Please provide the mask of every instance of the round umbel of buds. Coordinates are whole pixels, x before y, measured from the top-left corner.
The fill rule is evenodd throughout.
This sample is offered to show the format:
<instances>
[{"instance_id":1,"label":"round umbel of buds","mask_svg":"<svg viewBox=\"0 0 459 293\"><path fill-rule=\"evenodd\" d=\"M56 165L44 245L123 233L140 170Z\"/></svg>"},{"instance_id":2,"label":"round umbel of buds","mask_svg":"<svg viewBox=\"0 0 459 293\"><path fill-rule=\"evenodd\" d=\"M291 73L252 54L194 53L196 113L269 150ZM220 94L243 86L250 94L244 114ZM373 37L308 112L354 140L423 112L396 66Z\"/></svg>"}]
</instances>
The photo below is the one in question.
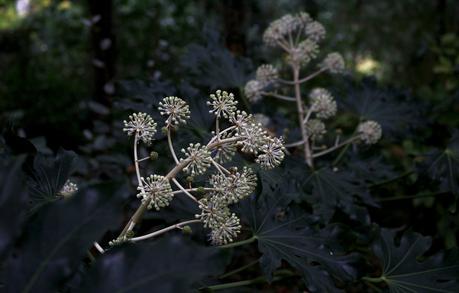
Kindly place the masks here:
<instances>
[{"instance_id":1,"label":"round umbel of buds","mask_svg":"<svg viewBox=\"0 0 459 293\"><path fill-rule=\"evenodd\" d=\"M317 119L311 119L306 123L306 127L308 135L314 139L321 139L326 132L326 128L324 123L321 120Z\"/></svg>"},{"instance_id":2,"label":"round umbel of buds","mask_svg":"<svg viewBox=\"0 0 459 293\"><path fill-rule=\"evenodd\" d=\"M259 101L262 97L261 93L264 87L263 83L257 80L251 80L245 85L244 89L244 93L247 98L251 103L255 103Z\"/></svg>"},{"instance_id":3,"label":"round umbel of buds","mask_svg":"<svg viewBox=\"0 0 459 293\"><path fill-rule=\"evenodd\" d=\"M235 127L236 132L240 133L244 127L255 122L255 121L252 115L247 113L244 111L237 110L234 115L230 116L230 121Z\"/></svg>"},{"instance_id":4,"label":"round umbel of buds","mask_svg":"<svg viewBox=\"0 0 459 293\"><path fill-rule=\"evenodd\" d=\"M197 175L202 174L206 171L211 164L212 159L211 156L211 152L205 146L201 146L201 143L191 144L185 149L180 150L186 155L189 162L188 164L183 170L193 176ZM182 162L185 159L181 159Z\"/></svg>"},{"instance_id":5,"label":"round umbel of buds","mask_svg":"<svg viewBox=\"0 0 459 293\"><path fill-rule=\"evenodd\" d=\"M232 204L237 202L253 193L255 189L257 184L257 180L256 176L250 168L244 167L242 172L237 172L237 171L232 174L227 175L223 174L218 174L212 175L209 181L210 185L215 189L213 196L218 198L222 200L227 204Z\"/></svg>"},{"instance_id":6,"label":"round umbel of buds","mask_svg":"<svg viewBox=\"0 0 459 293\"><path fill-rule=\"evenodd\" d=\"M310 104L311 110L315 113L318 118L323 119L327 119L336 115L337 110L337 106L336 102L330 93L325 89L321 88L317 88L312 90L309 96L310 98Z\"/></svg>"},{"instance_id":7,"label":"round umbel of buds","mask_svg":"<svg viewBox=\"0 0 459 293\"><path fill-rule=\"evenodd\" d=\"M161 115L167 116L166 123L167 127L179 125L180 123L185 124L186 120L190 118L190 114L189 105L183 100L177 97L173 96L169 96L164 98L162 102L159 103L159 110Z\"/></svg>"},{"instance_id":8,"label":"round umbel of buds","mask_svg":"<svg viewBox=\"0 0 459 293\"><path fill-rule=\"evenodd\" d=\"M224 222L220 223L220 225L212 229L209 236L212 244L215 245L222 245L227 244L233 242L236 237L240 233L241 227L239 218L233 213L226 218Z\"/></svg>"},{"instance_id":9,"label":"round umbel of buds","mask_svg":"<svg viewBox=\"0 0 459 293\"><path fill-rule=\"evenodd\" d=\"M221 223L225 222L226 218L230 215L230 211L224 199L214 196L208 198L203 198L199 200L199 208L201 209L201 213L194 216L199 219L203 223L204 227L213 229L218 227Z\"/></svg>"},{"instance_id":10,"label":"round umbel of buds","mask_svg":"<svg viewBox=\"0 0 459 293\"><path fill-rule=\"evenodd\" d=\"M320 68L327 70L331 73L336 74L343 73L345 69L345 63L343 58L340 53L335 52L327 55L323 62L319 64Z\"/></svg>"},{"instance_id":11,"label":"round umbel of buds","mask_svg":"<svg viewBox=\"0 0 459 293\"><path fill-rule=\"evenodd\" d=\"M285 156L285 148L283 144L282 138L269 138L267 142L260 148L260 154L255 161L264 169L271 169L276 167L280 165L283 160Z\"/></svg>"},{"instance_id":12,"label":"round umbel of buds","mask_svg":"<svg viewBox=\"0 0 459 293\"><path fill-rule=\"evenodd\" d=\"M236 106L238 102L234 99L234 95L225 91L217 90L214 94L210 94L210 99L207 103L212 109L208 112L213 113L218 117L228 118L233 115L237 108Z\"/></svg>"},{"instance_id":13,"label":"round umbel of buds","mask_svg":"<svg viewBox=\"0 0 459 293\"><path fill-rule=\"evenodd\" d=\"M276 46L291 33L298 29L302 24L299 18L295 17L290 14L288 14L272 22L265 31L263 35L263 40L267 45L272 46Z\"/></svg>"},{"instance_id":14,"label":"round umbel of buds","mask_svg":"<svg viewBox=\"0 0 459 293\"><path fill-rule=\"evenodd\" d=\"M235 135L235 137L242 137L242 140L238 141L238 145L242 145L241 151L245 153L250 153L257 154L261 148L267 141L269 138L266 132L263 128L260 123L248 123L242 127Z\"/></svg>"},{"instance_id":15,"label":"round umbel of buds","mask_svg":"<svg viewBox=\"0 0 459 293\"><path fill-rule=\"evenodd\" d=\"M151 175L146 178L141 178L143 186L139 186L137 189L141 192L136 197L142 198L142 202L149 201L148 208L149 210L154 206L156 210L158 210L169 205L170 201L173 199L173 195L171 186L168 180L164 176L156 175Z\"/></svg>"},{"instance_id":16,"label":"round umbel of buds","mask_svg":"<svg viewBox=\"0 0 459 293\"><path fill-rule=\"evenodd\" d=\"M315 42L318 42L324 39L326 34L326 31L324 27L321 23L316 21L312 21L307 24L305 28L305 33L308 38Z\"/></svg>"},{"instance_id":17,"label":"round umbel of buds","mask_svg":"<svg viewBox=\"0 0 459 293\"><path fill-rule=\"evenodd\" d=\"M152 117L145 113L139 112L140 113L135 113L129 116L129 121L124 120L124 126L123 131L127 132L128 136L137 135L140 140L147 144L151 143L156 132L156 128L157 124Z\"/></svg>"},{"instance_id":18,"label":"round umbel of buds","mask_svg":"<svg viewBox=\"0 0 459 293\"><path fill-rule=\"evenodd\" d=\"M65 197L69 197L76 193L78 191L78 187L76 183L72 182L71 180L67 180L64 185L58 193L58 195Z\"/></svg>"},{"instance_id":19,"label":"round umbel of buds","mask_svg":"<svg viewBox=\"0 0 459 293\"><path fill-rule=\"evenodd\" d=\"M226 144L221 144L216 147L215 150L216 150L214 159L218 162L220 163L224 163L230 161L234 156L237 151L237 147L236 143L224 143ZM228 133L225 133L221 135L221 139L224 139L229 138L232 136Z\"/></svg>"},{"instance_id":20,"label":"round umbel of buds","mask_svg":"<svg viewBox=\"0 0 459 293\"><path fill-rule=\"evenodd\" d=\"M279 77L278 70L275 68L270 64L264 64L260 66L259 66L256 72L256 80L266 86L272 83L276 82Z\"/></svg>"},{"instance_id":21,"label":"round umbel of buds","mask_svg":"<svg viewBox=\"0 0 459 293\"><path fill-rule=\"evenodd\" d=\"M317 43L309 39L307 39L299 43L297 47L291 49L287 55L287 62L294 66L303 66L307 64L312 60L316 58L319 51Z\"/></svg>"},{"instance_id":22,"label":"round umbel of buds","mask_svg":"<svg viewBox=\"0 0 459 293\"><path fill-rule=\"evenodd\" d=\"M368 145L374 144L378 142L382 136L382 129L379 123L378 123L374 121L367 121L360 123L357 128L357 133L359 134L360 138L365 144L370 144Z\"/></svg>"}]
</instances>

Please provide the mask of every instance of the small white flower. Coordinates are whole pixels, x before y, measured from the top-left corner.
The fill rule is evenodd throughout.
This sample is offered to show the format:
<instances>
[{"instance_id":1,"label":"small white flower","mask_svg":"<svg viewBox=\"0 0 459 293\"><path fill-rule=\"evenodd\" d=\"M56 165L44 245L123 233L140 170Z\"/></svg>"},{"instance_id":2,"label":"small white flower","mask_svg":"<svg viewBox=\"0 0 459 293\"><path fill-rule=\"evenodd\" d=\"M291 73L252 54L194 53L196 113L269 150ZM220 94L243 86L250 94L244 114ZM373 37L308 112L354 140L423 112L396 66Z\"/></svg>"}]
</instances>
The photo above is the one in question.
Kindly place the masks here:
<instances>
[{"instance_id":1,"label":"small white flower","mask_svg":"<svg viewBox=\"0 0 459 293\"><path fill-rule=\"evenodd\" d=\"M248 123L242 127L235 135L235 137L239 137L244 138L240 141L238 141L238 145L242 145L241 151L246 153L250 153L257 154L262 146L264 145L269 138L266 132L263 128L261 124L257 123Z\"/></svg>"},{"instance_id":2,"label":"small white flower","mask_svg":"<svg viewBox=\"0 0 459 293\"><path fill-rule=\"evenodd\" d=\"M154 136L156 132L156 128L157 124L152 117L145 113L139 112L140 113L135 113L129 116L129 121L124 121L124 126L123 131L127 132L128 136L137 135L139 139L148 144L152 141Z\"/></svg>"},{"instance_id":3,"label":"small white flower","mask_svg":"<svg viewBox=\"0 0 459 293\"><path fill-rule=\"evenodd\" d=\"M64 185L58 193L58 195L65 197L69 197L76 193L78 191L78 187L76 183L72 182L71 180L67 180Z\"/></svg>"},{"instance_id":4,"label":"small white flower","mask_svg":"<svg viewBox=\"0 0 459 293\"><path fill-rule=\"evenodd\" d=\"M210 151L205 146L201 146L201 143L195 144L190 144L185 151L185 149L181 150L187 157L190 161L186 167L183 170L193 176L196 175L203 174L208 168L211 164L211 160L212 160Z\"/></svg>"},{"instance_id":5,"label":"small white flower","mask_svg":"<svg viewBox=\"0 0 459 293\"><path fill-rule=\"evenodd\" d=\"M336 114L337 110L337 106L336 102L330 93L326 89L320 88L316 88L309 94L310 100L311 108L313 112L315 112L317 117L322 119L326 119L332 117Z\"/></svg>"},{"instance_id":6,"label":"small white flower","mask_svg":"<svg viewBox=\"0 0 459 293\"><path fill-rule=\"evenodd\" d=\"M303 25L301 19L297 17L292 16L291 14L288 14L272 22L265 31L263 35L263 41L268 45L273 46L277 46L279 41L287 37L290 32L290 34L298 29Z\"/></svg>"},{"instance_id":7,"label":"small white flower","mask_svg":"<svg viewBox=\"0 0 459 293\"><path fill-rule=\"evenodd\" d=\"M256 103L262 99L262 97L261 93L264 87L263 83L257 80L251 80L245 85L244 89L244 93L248 100L252 103Z\"/></svg>"},{"instance_id":8,"label":"small white flower","mask_svg":"<svg viewBox=\"0 0 459 293\"><path fill-rule=\"evenodd\" d=\"M285 156L285 148L282 139L276 138L270 138L267 143L263 145L260 149L260 154L256 160L256 161L262 168L267 169L271 169L280 165L283 160Z\"/></svg>"},{"instance_id":9,"label":"small white flower","mask_svg":"<svg viewBox=\"0 0 459 293\"><path fill-rule=\"evenodd\" d=\"M328 54L321 64L319 65L322 69L326 69L335 74L342 73L344 72L345 68L345 63L343 57L338 53L335 52L333 53Z\"/></svg>"},{"instance_id":10,"label":"small white flower","mask_svg":"<svg viewBox=\"0 0 459 293\"><path fill-rule=\"evenodd\" d=\"M319 51L317 43L309 39L306 39L298 44L298 46L294 48L292 48L287 56L287 62L293 65L300 65L302 66L307 64L312 60L316 58Z\"/></svg>"},{"instance_id":11,"label":"small white flower","mask_svg":"<svg viewBox=\"0 0 459 293\"><path fill-rule=\"evenodd\" d=\"M270 64L264 64L260 66L259 66L256 72L256 80L266 86L276 81L279 77L278 70L275 68Z\"/></svg>"},{"instance_id":12,"label":"small white flower","mask_svg":"<svg viewBox=\"0 0 459 293\"><path fill-rule=\"evenodd\" d=\"M237 202L253 193L256 187L257 183L257 179L254 173L250 168L244 167L242 172L236 172L232 174L227 175L219 174L212 175L209 181L210 185L215 189L213 196L219 198L223 200L228 204L236 203Z\"/></svg>"},{"instance_id":13,"label":"small white flower","mask_svg":"<svg viewBox=\"0 0 459 293\"><path fill-rule=\"evenodd\" d=\"M142 202L149 201L148 209L150 209L154 206L156 210L168 206L173 197L172 189L170 184L168 180L164 176L156 175L150 175L149 177L145 178L142 177L141 180L143 184L143 188L139 186L137 189L141 192L136 197L142 198Z\"/></svg>"},{"instance_id":14,"label":"small white flower","mask_svg":"<svg viewBox=\"0 0 459 293\"><path fill-rule=\"evenodd\" d=\"M224 223L227 217L230 216L230 211L226 204L226 202L218 197L213 196L209 198L203 198L199 200L199 207L201 210L201 214L194 215L203 223L204 227L213 229L221 225L221 223Z\"/></svg>"},{"instance_id":15,"label":"small white flower","mask_svg":"<svg viewBox=\"0 0 459 293\"><path fill-rule=\"evenodd\" d=\"M237 110L236 106L238 102L234 99L234 95L225 91L217 90L215 94L211 94L210 97L211 100L206 103L213 108L213 109L208 112L213 113L218 117L229 118Z\"/></svg>"},{"instance_id":16,"label":"small white flower","mask_svg":"<svg viewBox=\"0 0 459 293\"><path fill-rule=\"evenodd\" d=\"M234 240L240 232L241 227L239 218L233 213L224 220L226 221L222 223L217 227L213 228L209 236L212 244L215 245L222 245L227 244L234 241Z\"/></svg>"},{"instance_id":17,"label":"small white flower","mask_svg":"<svg viewBox=\"0 0 459 293\"><path fill-rule=\"evenodd\" d=\"M189 105L183 100L174 96L164 97L163 101L159 103L158 109L160 110L160 114L164 116L168 116L166 122L167 127L174 125L179 125L180 123L185 124L186 120L190 118L190 114Z\"/></svg>"},{"instance_id":18,"label":"small white flower","mask_svg":"<svg viewBox=\"0 0 459 293\"><path fill-rule=\"evenodd\" d=\"M321 23L316 21L311 21L313 22L308 23L305 28L305 33L309 39L310 39L314 42L318 42L325 38L325 34L326 36L326 31L324 27Z\"/></svg>"},{"instance_id":19,"label":"small white flower","mask_svg":"<svg viewBox=\"0 0 459 293\"><path fill-rule=\"evenodd\" d=\"M313 138L314 139L321 139L324 134L326 133L326 129L325 125L321 120L317 119L310 119L306 124L306 128L309 136Z\"/></svg>"},{"instance_id":20,"label":"small white flower","mask_svg":"<svg viewBox=\"0 0 459 293\"><path fill-rule=\"evenodd\" d=\"M244 111L237 110L230 118L230 121L235 127L236 132L240 132L244 127L255 122L253 116L249 114Z\"/></svg>"},{"instance_id":21,"label":"small white flower","mask_svg":"<svg viewBox=\"0 0 459 293\"><path fill-rule=\"evenodd\" d=\"M358 134L360 135L360 139L365 143L371 145L369 144L374 144L378 142L382 136L382 129L379 123L378 123L374 121L366 121L359 124L357 130Z\"/></svg>"}]
</instances>

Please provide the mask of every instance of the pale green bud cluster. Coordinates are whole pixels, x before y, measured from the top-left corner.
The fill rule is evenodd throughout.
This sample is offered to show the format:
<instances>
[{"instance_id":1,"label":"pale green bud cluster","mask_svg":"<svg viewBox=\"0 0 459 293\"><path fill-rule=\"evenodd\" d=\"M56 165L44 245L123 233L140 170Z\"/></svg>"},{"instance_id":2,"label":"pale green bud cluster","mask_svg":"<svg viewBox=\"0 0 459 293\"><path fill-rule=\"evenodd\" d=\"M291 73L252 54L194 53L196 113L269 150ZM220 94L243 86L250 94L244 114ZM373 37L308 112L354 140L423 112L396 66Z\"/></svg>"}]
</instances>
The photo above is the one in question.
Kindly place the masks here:
<instances>
[{"instance_id":1,"label":"pale green bud cluster","mask_svg":"<svg viewBox=\"0 0 459 293\"><path fill-rule=\"evenodd\" d=\"M380 140L382 136L382 129L380 124L374 121L369 120L371 121L366 121L359 124L357 128L357 131L359 135L361 140L366 144L370 144L369 145L377 143Z\"/></svg>"},{"instance_id":2,"label":"pale green bud cluster","mask_svg":"<svg viewBox=\"0 0 459 293\"><path fill-rule=\"evenodd\" d=\"M72 182L69 178L69 180L67 180L61 189L58 193L58 195L65 197L69 197L76 193L78 191L78 187L76 183Z\"/></svg>"},{"instance_id":3,"label":"pale green bud cluster","mask_svg":"<svg viewBox=\"0 0 459 293\"><path fill-rule=\"evenodd\" d=\"M157 211L164 207L168 206L170 202L173 198L172 188L169 182L164 176L156 175L151 175L146 178L141 178L143 185L138 187L138 189L140 192L136 197L142 198L142 202L149 201L148 208L149 210L154 206Z\"/></svg>"},{"instance_id":4,"label":"pale green bud cluster","mask_svg":"<svg viewBox=\"0 0 459 293\"><path fill-rule=\"evenodd\" d=\"M336 115L337 110L337 106L336 102L333 97L328 90L321 88L316 88L312 90L309 96L310 98L310 105L311 109L315 114L317 118L323 119L327 119L332 117Z\"/></svg>"},{"instance_id":5,"label":"pale green bud cluster","mask_svg":"<svg viewBox=\"0 0 459 293\"><path fill-rule=\"evenodd\" d=\"M140 113L135 113L129 116L129 121L124 120L124 126L123 131L127 132L128 136L137 135L140 141L141 139L145 144L150 144L153 138L156 133L157 129L156 130L157 125L151 116L145 113L139 112Z\"/></svg>"},{"instance_id":6,"label":"pale green bud cluster","mask_svg":"<svg viewBox=\"0 0 459 293\"><path fill-rule=\"evenodd\" d=\"M186 155L185 159L189 160L189 164L184 168L184 171L189 173L192 176L203 174L208 169L211 164L211 153L206 147L201 145L199 142L195 144L190 144L185 151L185 149L180 150ZM183 158L180 160L184 160Z\"/></svg>"},{"instance_id":7,"label":"pale green bud cluster","mask_svg":"<svg viewBox=\"0 0 459 293\"><path fill-rule=\"evenodd\" d=\"M213 113L218 117L228 118L233 115L237 109L236 105L239 103L234 99L234 95L225 91L217 90L215 94L211 94L210 97L211 100L206 103L213 108L208 112Z\"/></svg>"},{"instance_id":8,"label":"pale green bud cluster","mask_svg":"<svg viewBox=\"0 0 459 293\"><path fill-rule=\"evenodd\" d=\"M177 97L173 96L169 96L164 98L162 102L160 102L158 108L160 111L160 115L167 116L166 123L168 127L172 126L176 126L180 124L185 124L190 117L190 113L189 106L185 101Z\"/></svg>"}]
</instances>

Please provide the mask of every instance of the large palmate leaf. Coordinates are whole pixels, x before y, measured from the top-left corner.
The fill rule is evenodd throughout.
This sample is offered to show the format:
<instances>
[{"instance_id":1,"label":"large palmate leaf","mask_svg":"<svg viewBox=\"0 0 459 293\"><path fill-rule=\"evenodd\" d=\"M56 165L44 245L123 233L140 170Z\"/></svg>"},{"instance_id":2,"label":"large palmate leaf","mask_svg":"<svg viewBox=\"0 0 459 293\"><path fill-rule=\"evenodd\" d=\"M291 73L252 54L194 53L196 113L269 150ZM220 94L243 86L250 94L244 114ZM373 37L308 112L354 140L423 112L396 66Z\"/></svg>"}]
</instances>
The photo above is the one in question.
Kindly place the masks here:
<instances>
[{"instance_id":1,"label":"large palmate leaf","mask_svg":"<svg viewBox=\"0 0 459 293\"><path fill-rule=\"evenodd\" d=\"M2 277L5 284L5 292L56 292L61 285L73 275L80 264L82 259L91 247L94 241L98 241L105 234L107 230L119 227L121 220L123 195L127 194L127 188L119 184L104 184L81 190L71 198L60 200L46 206L29 219L20 241L6 262L6 269Z\"/></svg>"},{"instance_id":2,"label":"large palmate leaf","mask_svg":"<svg viewBox=\"0 0 459 293\"><path fill-rule=\"evenodd\" d=\"M326 244L335 240L331 234L314 231L310 221L304 216L293 216L297 213L285 215L288 209L285 204L279 205L283 195L275 192L277 201L267 195L264 200L251 199L243 208L244 213L251 227L254 236L258 242L259 251L263 254L260 261L262 268L268 279L271 279L274 271L281 266L281 261L284 260L301 273L306 284L311 292L334 292L338 291L334 285L333 278L338 278L342 280L352 278L354 272L350 264L355 259L353 255L339 256Z\"/></svg>"},{"instance_id":3,"label":"large palmate leaf","mask_svg":"<svg viewBox=\"0 0 459 293\"><path fill-rule=\"evenodd\" d=\"M459 130L455 130L452 138L444 150L434 150L426 155L426 159L420 166L421 170L428 174L432 179L437 180L440 184L441 191L449 191L459 197Z\"/></svg>"},{"instance_id":4,"label":"large palmate leaf","mask_svg":"<svg viewBox=\"0 0 459 293\"><path fill-rule=\"evenodd\" d=\"M243 86L248 78L248 75L252 68L251 63L249 60L234 56L223 44L223 42L219 37L219 33L207 26L204 28L203 35L205 44L200 44L194 43L187 46L186 51L181 60L181 64L187 73L193 80L195 84L206 86L213 89L217 88L239 88Z\"/></svg>"},{"instance_id":5,"label":"large palmate leaf","mask_svg":"<svg viewBox=\"0 0 459 293\"><path fill-rule=\"evenodd\" d=\"M459 292L459 254L457 250L428 257L418 260L430 249L432 241L430 237L425 237L416 233L405 233L401 238L398 244L395 239L396 235L396 231L386 229L382 229L380 239L375 242L373 246L373 250L375 254L380 260L382 268L382 273L380 277L376 278L365 278L369 281L374 282L385 282L390 292L423 293L439 292L448 293L454 293Z\"/></svg>"},{"instance_id":6,"label":"large palmate leaf","mask_svg":"<svg viewBox=\"0 0 459 293\"><path fill-rule=\"evenodd\" d=\"M405 93L401 93L390 89L382 89L378 88L376 83L365 79L361 85L350 85L346 90L347 94L343 96L342 104L346 110L352 112L361 120L374 120L381 124L384 136L394 135L398 136L402 135L406 136L409 131L421 124L419 109L421 108L418 101L416 108L411 103L407 101L408 99Z\"/></svg>"},{"instance_id":7,"label":"large palmate leaf","mask_svg":"<svg viewBox=\"0 0 459 293\"><path fill-rule=\"evenodd\" d=\"M23 218L25 213L25 208L27 201L27 195L25 185L24 186L25 176L21 169L23 163L25 158L20 156L18 159L10 159L0 160L0 258L3 259L3 255L10 246L15 237L19 234L20 228L23 222Z\"/></svg>"},{"instance_id":8,"label":"large palmate leaf","mask_svg":"<svg viewBox=\"0 0 459 293\"><path fill-rule=\"evenodd\" d=\"M30 173L28 183L30 198L35 209L36 208L48 202L51 202L57 199L57 194L68 179L74 167L76 156L74 152L70 151L60 150L55 158L50 158L40 154L35 157L32 168L29 173Z\"/></svg>"},{"instance_id":9,"label":"large palmate leaf","mask_svg":"<svg viewBox=\"0 0 459 293\"><path fill-rule=\"evenodd\" d=\"M114 292L156 292L160 293L179 292L193 292L192 288L196 289L205 285L201 281L210 276L215 276L223 272L226 262L221 250L214 247L206 247L186 239L181 235L172 235L155 241L120 247L105 254L87 274L84 278L82 286L79 292Z\"/></svg>"},{"instance_id":10,"label":"large palmate leaf","mask_svg":"<svg viewBox=\"0 0 459 293\"><path fill-rule=\"evenodd\" d=\"M352 173L344 170L336 171L327 167L310 172L304 182L305 186L311 192L311 196L306 196L306 200L312 204L315 212L324 218L325 221L329 221L334 214L335 210L339 209L350 216L351 219L369 223L369 218L366 209L360 204L376 205L370 196L365 186L358 180L352 177Z\"/></svg>"}]
</instances>

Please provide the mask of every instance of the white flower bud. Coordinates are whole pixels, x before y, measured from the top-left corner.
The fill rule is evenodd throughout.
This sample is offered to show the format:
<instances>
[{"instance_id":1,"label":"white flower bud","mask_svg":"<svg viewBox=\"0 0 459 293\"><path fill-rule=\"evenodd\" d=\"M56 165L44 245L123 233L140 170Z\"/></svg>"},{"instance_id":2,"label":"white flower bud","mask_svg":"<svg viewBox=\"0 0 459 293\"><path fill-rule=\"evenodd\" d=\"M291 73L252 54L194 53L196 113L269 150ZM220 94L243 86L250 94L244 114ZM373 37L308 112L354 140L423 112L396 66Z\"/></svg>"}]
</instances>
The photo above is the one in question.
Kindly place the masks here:
<instances>
[{"instance_id":1,"label":"white flower bud","mask_svg":"<svg viewBox=\"0 0 459 293\"><path fill-rule=\"evenodd\" d=\"M308 23L305 28L305 32L306 36L314 42L318 42L325 38L326 32L326 31L324 27L321 23L316 21L311 21L313 22Z\"/></svg>"},{"instance_id":2,"label":"white flower bud","mask_svg":"<svg viewBox=\"0 0 459 293\"><path fill-rule=\"evenodd\" d=\"M182 148L182 152L186 155L190 162L183 170L193 176L196 175L203 174L208 168L211 164L211 160L212 160L210 151L205 146L201 146L200 142L196 144L190 144L186 150Z\"/></svg>"},{"instance_id":3,"label":"white flower bud","mask_svg":"<svg viewBox=\"0 0 459 293\"><path fill-rule=\"evenodd\" d=\"M220 173L212 175L209 181L210 185L215 189L214 196L226 202L226 204L232 204L237 202L253 193L256 187L257 183L257 179L254 173L250 168L244 167L243 172L235 172L234 174L226 175L220 174Z\"/></svg>"},{"instance_id":4,"label":"white flower bud","mask_svg":"<svg viewBox=\"0 0 459 293\"><path fill-rule=\"evenodd\" d=\"M215 245L222 245L227 244L234 241L234 240L240 232L241 227L239 219L234 213L227 217L224 222L217 227L212 229L209 236L212 244Z\"/></svg>"},{"instance_id":5,"label":"white flower bud","mask_svg":"<svg viewBox=\"0 0 459 293\"><path fill-rule=\"evenodd\" d=\"M65 197L69 197L76 193L78 191L78 187L76 183L72 182L71 180L67 180L64 185L58 193L58 195Z\"/></svg>"},{"instance_id":6,"label":"white flower bud","mask_svg":"<svg viewBox=\"0 0 459 293\"><path fill-rule=\"evenodd\" d=\"M307 64L312 60L316 58L319 51L317 43L309 39L306 39L298 44L298 46L294 48L292 48L287 56L287 62L293 65L299 65L303 66Z\"/></svg>"},{"instance_id":7,"label":"white flower bud","mask_svg":"<svg viewBox=\"0 0 459 293\"><path fill-rule=\"evenodd\" d=\"M306 128L309 136L313 138L314 139L321 139L326 132L326 128L324 123L321 120L317 119L310 119L306 124Z\"/></svg>"},{"instance_id":8,"label":"white flower bud","mask_svg":"<svg viewBox=\"0 0 459 293\"><path fill-rule=\"evenodd\" d=\"M261 93L264 87L263 83L257 80L252 80L248 82L247 83L244 88L244 93L247 98L251 103L255 103L262 99Z\"/></svg>"},{"instance_id":9,"label":"white flower bud","mask_svg":"<svg viewBox=\"0 0 459 293\"><path fill-rule=\"evenodd\" d=\"M278 71L278 70L271 65L269 64L264 64L260 66L259 66L256 72L256 80L258 81L265 86L266 86L274 82L279 78Z\"/></svg>"},{"instance_id":10,"label":"white flower bud","mask_svg":"<svg viewBox=\"0 0 459 293\"><path fill-rule=\"evenodd\" d=\"M160 114L167 117L166 124L168 127L174 125L178 125L181 123L185 124L186 120L190 118L190 114L189 105L183 100L174 96L164 97L163 101L159 103L158 109L160 110Z\"/></svg>"},{"instance_id":11,"label":"white flower bud","mask_svg":"<svg viewBox=\"0 0 459 293\"><path fill-rule=\"evenodd\" d=\"M137 189L141 192L136 197L142 198L142 202L149 201L148 209L150 209L154 206L156 210L168 206L173 197L172 189L170 184L168 180L164 176L156 175L151 175L146 178L141 178L142 184L143 182L143 187L139 186Z\"/></svg>"},{"instance_id":12,"label":"white flower bud","mask_svg":"<svg viewBox=\"0 0 459 293\"><path fill-rule=\"evenodd\" d=\"M285 156L285 148L283 144L282 138L270 138L260 149L260 154L256 160L256 161L262 168L267 169L271 169L280 165L283 160Z\"/></svg>"},{"instance_id":13,"label":"white flower bud","mask_svg":"<svg viewBox=\"0 0 459 293\"><path fill-rule=\"evenodd\" d=\"M378 123L374 121L366 121L359 124L357 130L358 134L360 135L360 139L365 143L371 145L369 144L374 144L378 142L382 136L382 129L379 123Z\"/></svg>"},{"instance_id":14,"label":"white flower bud","mask_svg":"<svg viewBox=\"0 0 459 293\"><path fill-rule=\"evenodd\" d=\"M332 117L336 114L337 110L337 106L336 102L330 93L325 89L321 88L317 88L310 92L310 103L312 111L315 112L317 117L321 119L326 119Z\"/></svg>"},{"instance_id":15,"label":"white flower bud","mask_svg":"<svg viewBox=\"0 0 459 293\"><path fill-rule=\"evenodd\" d=\"M343 57L338 53L334 52L327 55L325 59L323 61L319 66L323 69L329 70L330 72L335 74L342 73L344 72L345 68L345 63Z\"/></svg>"},{"instance_id":16,"label":"white flower bud","mask_svg":"<svg viewBox=\"0 0 459 293\"><path fill-rule=\"evenodd\" d=\"M126 133L130 136L137 134L139 139L148 144L152 141L155 134L157 130L156 129L157 124L155 122L152 117L145 113L139 112L140 113L135 113L129 116L130 121L124 121L124 126L123 131L128 132Z\"/></svg>"},{"instance_id":17,"label":"white flower bud","mask_svg":"<svg viewBox=\"0 0 459 293\"><path fill-rule=\"evenodd\" d=\"M234 95L225 91L217 90L215 94L211 94L210 97L211 100L206 103L213 108L208 112L213 113L218 117L229 118L237 110L236 106L238 102L234 99Z\"/></svg>"},{"instance_id":18,"label":"white flower bud","mask_svg":"<svg viewBox=\"0 0 459 293\"><path fill-rule=\"evenodd\" d=\"M278 41L282 40L283 38L288 37L288 34L293 32L303 25L301 21L298 17L291 16L293 15L288 14L272 22L265 31L263 35L263 40L267 45L272 46L277 46Z\"/></svg>"}]
</instances>

